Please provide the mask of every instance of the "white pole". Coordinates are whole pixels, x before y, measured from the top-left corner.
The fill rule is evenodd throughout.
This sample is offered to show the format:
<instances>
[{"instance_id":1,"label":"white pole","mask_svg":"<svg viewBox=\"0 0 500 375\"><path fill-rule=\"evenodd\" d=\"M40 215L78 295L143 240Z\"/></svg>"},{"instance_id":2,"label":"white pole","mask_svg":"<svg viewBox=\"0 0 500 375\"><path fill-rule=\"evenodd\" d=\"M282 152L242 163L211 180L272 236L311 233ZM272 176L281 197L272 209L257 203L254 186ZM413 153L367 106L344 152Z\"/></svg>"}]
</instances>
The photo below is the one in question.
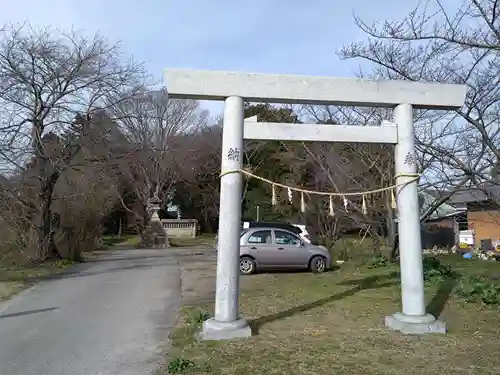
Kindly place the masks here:
<instances>
[{"instance_id":1,"label":"white pole","mask_svg":"<svg viewBox=\"0 0 500 375\"><path fill-rule=\"evenodd\" d=\"M238 319L239 269L239 242L240 236L242 177L241 173L231 173L221 176L220 196L219 237L219 246L217 264L216 299L215 304L215 319L219 321L233 321ZM223 131L221 173L241 169L243 165L243 124L244 118L243 109L243 99L239 97L230 97L226 99L223 123Z\"/></svg>"},{"instance_id":2,"label":"white pole","mask_svg":"<svg viewBox=\"0 0 500 375\"><path fill-rule=\"evenodd\" d=\"M425 315L425 309L421 243L420 212L417 187L419 182L416 180L397 189L397 202L399 221L398 227L399 233L400 260L402 292L402 310L405 315ZM394 119L398 127L398 143L395 148L395 158L396 184L400 185L412 179L411 175L416 175L417 167L415 154L413 116L412 106L408 104L401 104L394 109Z\"/></svg>"},{"instance_id":3,"label":"white pole","mask_svg":"<svg viewBox=\"0 0 500 375\"><path fill-rule=\"evenodd\" d=\"M241 228L241 209L242 175L236 171L243 167L243 141L244 103L241 97L230 96L225 101L223 128L220 200L216 288L215 311L215 317L205 322L203 327L202 338L209 340L226 339L250 336L251 332L247 322L239 318L239 244Z\"/></svg>"},{"instance_id":4,"label":"white pole","mask_svg":"<svg viewBox=\"0 0 500 375\"><path fill-rule=\"evenodd\" d=\"M414 177L417 171L414 140L413 109L411 104L400 104L394 110L394 120L398 127L398 142L395 148L395 162L396 184L403 184L413 179L414 181L403 186L397 188L397 202L399 221L398 225L402 300L402 312L386 318L386 325L406 333L416 333L437 332L444 333L446 329L443 323L438 321L431 315L426 313L423 274L421 239L420 211L417 186L418 182Z\"/></svg>"}]
</instances>

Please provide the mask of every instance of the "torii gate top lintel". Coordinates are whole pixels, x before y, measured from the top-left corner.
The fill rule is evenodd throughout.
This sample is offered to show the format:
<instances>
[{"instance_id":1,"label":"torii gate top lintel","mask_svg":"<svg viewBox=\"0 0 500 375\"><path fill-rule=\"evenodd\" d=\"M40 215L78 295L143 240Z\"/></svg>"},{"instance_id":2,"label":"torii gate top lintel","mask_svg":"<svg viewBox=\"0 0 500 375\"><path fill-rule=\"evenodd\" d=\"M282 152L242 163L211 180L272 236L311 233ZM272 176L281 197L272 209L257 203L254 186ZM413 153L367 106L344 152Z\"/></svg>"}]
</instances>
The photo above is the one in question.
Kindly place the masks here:
<instances>
[{"instance_id":1,"label":"torii gate top lintel","mask_svg":"<svg viewBox=\"0 0 500 375\"><path fill-rule=\"evenodd\" d=\"M166 69L164 78L170 98L206 100L223 100L231 96L236 96L252 102L262 102L296 104L320 104L355 106L372 107L393 107L402 103L411 104L414 108L427 109L440 109L447 110L460 108L464 103L466 92L466 86L457 84L426 83L397 80L369 80L353 78L341 78L314 76L250 73L183 69Z\"/></svg>"}]
</instances>

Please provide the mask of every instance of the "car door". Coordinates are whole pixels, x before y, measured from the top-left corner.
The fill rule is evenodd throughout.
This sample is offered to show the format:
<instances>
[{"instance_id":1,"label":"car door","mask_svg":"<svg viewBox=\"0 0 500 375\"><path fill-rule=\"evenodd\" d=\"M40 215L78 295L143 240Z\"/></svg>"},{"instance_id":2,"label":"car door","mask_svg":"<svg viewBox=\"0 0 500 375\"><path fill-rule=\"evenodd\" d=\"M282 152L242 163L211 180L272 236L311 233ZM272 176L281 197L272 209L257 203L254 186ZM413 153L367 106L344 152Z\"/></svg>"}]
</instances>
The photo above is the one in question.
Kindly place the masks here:
<instances>
[{"instance_id":1,"label":"car door","mask_svg":"<svg viewBox=\"0 0 500 375\"><path fill-rule=\"evenodd\" d=\"M308 254L306 249L301 245L302 241L300 237L288 231L280 230L274 230L274 238L276 249L276 254L275 265L282 267L301 267L307 264L308 260Z\"/></svg>"},{"instance_id":2,"label":"car door","mask_svg":"<svg viewBox=\"0 0 500 375\"><path fill-rule=\"evenodd\" d=\"M258 231L250 232L247 236L244 245L248 254L254 257L259 267L268 267L272 265L272 251L274 247L272 239L272 230L256 230Z\"/></svg>"}]
</instances>

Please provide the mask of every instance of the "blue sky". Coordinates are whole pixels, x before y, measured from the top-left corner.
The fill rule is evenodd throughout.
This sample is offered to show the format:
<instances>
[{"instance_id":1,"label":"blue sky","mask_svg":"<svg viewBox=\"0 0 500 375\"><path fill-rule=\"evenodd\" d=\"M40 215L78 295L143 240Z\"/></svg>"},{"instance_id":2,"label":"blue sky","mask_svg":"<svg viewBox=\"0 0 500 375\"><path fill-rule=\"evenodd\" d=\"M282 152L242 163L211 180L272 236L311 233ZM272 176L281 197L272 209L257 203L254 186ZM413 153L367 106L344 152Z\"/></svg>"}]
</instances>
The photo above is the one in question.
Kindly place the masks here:
<instances>
[{"instance_id":1,"label":"blue sky","mask_svg":"<svg viewBox=\"0 0 500 375\"><path fill-rule=\"evenodd\" d=\"M349 76L355 74L360 64L356 61L341 61L335 53L345 44L366 39L365 35L353 24L353 12L368 21L401 18L414 8L419 0L353 0L349 2L330 0L172 0L87 0L83 1L71 0L1 0L0 22L23 22L27 20L33 25L59 27L64 29L73 28L92 34L98 32L112 41L122 41L125 51L146 62L148 69L156 78L161 79L165 67L247 71L267 73L285 73L338 76ZM216 116L222 107L219 103L202 103L209 110Z\"/></svg>"}]
</instances>

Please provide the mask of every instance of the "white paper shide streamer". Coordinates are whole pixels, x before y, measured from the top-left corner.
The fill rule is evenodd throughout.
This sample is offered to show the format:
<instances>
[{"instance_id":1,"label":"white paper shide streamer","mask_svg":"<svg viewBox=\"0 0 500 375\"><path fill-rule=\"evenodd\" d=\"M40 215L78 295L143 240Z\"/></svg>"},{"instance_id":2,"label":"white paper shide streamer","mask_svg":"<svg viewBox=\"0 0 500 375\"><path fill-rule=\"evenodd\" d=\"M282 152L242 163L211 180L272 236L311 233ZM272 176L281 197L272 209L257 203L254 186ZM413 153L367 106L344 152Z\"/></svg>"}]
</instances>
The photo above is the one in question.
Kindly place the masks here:
<instances>
[{"instance_id":1,"label":"white paper shide streamer","mask_svg":"<svg viewBox=\"0 0 500 375\"><path fill-rule=\"evenodd\" d=\"M397 209L397 205L396 198L394 192L394 190L391 190L391 208L393 209Z\"/></svg>"},{"instance_id":2,"label":"white paper shide streamer","mask_svg":"<svg viewBox=\"0 0 500 375\"><path fill-rule=\"evenodd\" d=\"M342 197L344 206L346 212L350 212L348 210L348 203L349 205L348 199L344 196Z\"/></svg>"},{"instance_id":3,"label":"white paper shide streamer","mask_svg":"<svg viewBox=\"0 0 500 375\"><path fill-rule=\"evenodd\" d=\"M306 206L305 201L304 194L305 193L301 192L301 211L303 214L306 210Z\"/></svg>"}]
</instances>

